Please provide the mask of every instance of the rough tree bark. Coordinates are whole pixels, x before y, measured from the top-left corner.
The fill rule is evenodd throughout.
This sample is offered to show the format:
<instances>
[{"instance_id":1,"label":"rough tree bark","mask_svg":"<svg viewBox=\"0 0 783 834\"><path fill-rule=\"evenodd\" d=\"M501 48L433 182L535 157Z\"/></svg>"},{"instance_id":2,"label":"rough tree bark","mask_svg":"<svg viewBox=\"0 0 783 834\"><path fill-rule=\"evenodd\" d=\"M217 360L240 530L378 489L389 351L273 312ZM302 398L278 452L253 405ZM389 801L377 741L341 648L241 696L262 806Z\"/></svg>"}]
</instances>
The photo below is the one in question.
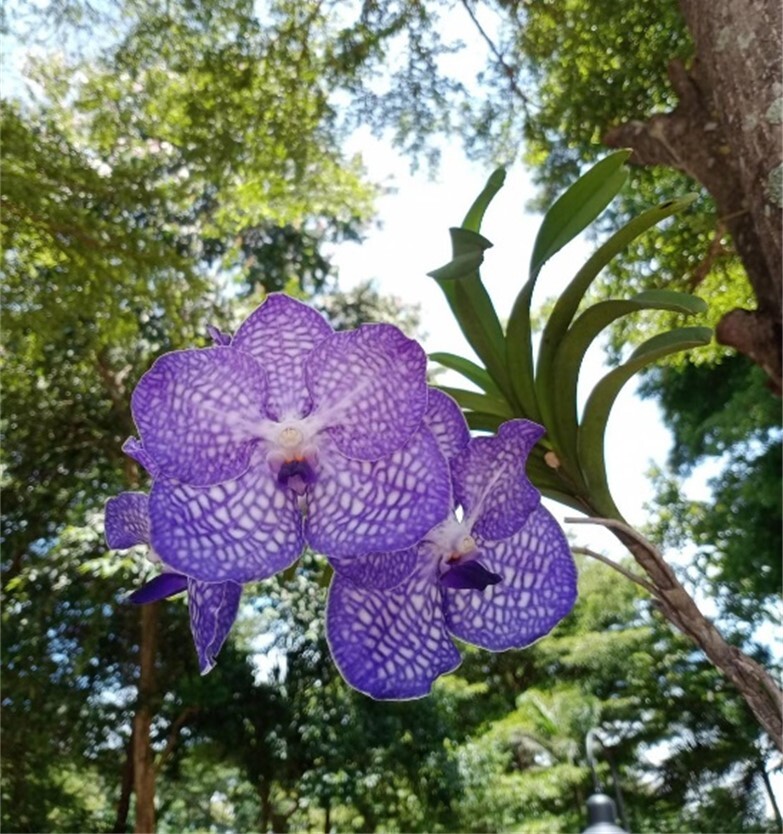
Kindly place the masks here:
<instances>
[{"instance_id":1,"label":"rough tree bark","mask_svg":"<svg viewBox=\"0 0 783 834\"><path fill-rule=\"evenodd\" d=\"M758 304L756 310L732 310L717 324L717 340L744 353L765 370L776 393L781 394L781 294L782 290L781 233L783 198L783 148L780 137L783 120L783 72L781 64L781 12L779 0L680 0L680 7L694 41L695 57L689 69L676 60L669 67L670 80L680 102L673 112L616 126L604 138L609 147L633 147L632 163L648 166L662 165L679 169L701 183L714 198L720 219L730 234L747 273Z\"/></svg>"}]
</instances>

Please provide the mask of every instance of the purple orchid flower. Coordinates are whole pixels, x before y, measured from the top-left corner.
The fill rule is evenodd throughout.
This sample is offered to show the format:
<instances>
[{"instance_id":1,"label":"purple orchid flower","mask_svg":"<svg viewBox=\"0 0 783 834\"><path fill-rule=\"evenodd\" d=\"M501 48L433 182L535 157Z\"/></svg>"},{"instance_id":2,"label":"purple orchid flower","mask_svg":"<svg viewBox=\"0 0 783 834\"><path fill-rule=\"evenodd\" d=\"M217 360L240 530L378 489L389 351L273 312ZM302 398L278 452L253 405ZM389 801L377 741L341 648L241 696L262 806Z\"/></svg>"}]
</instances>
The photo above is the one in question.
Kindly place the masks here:
<instances>
[{"instance_id":1,"label":"purple orchid flower","mask_svg":"<svg viewBox=\"0 0 783 834\"><path fill-rule=\"evenodd\" d=\"M419 544L404 551L352 558L329 558L335 569L327 605L327 638L337 666L349 685L376 699L408 699L426 696L436 678L457 668L461 659L452 637L495 652L528 646L549 632L572 608L576 598L576 570L568 543L552 515L540 505L540 496L525 475L526 458L544 429L526 420L512 420L501 426L497 436L466 440L467 428L459 432L457 416L465 424L457 406L438 399L444 432L435 432L445 453L449 442L456 513L427 533Z\"/></svg>"},{"instance_id":2,"label":"purple orchid flower","mask_svg":"<svg viewBox=\"0 0 783 834\"><path fill-rule=\"evenodd\" d=\"M164 571L128 596L128 602L139 604L154 602L187 591L191 631L197 652L201 675L206 674L214 667L217 656L230 631L236 617L243 586L233 581L211 583L193 579L170 569L161 562ZM138 492L125 492L108 500L105 509L105 535L108 546L114 550L150 544L149 506L148 495ZM160 559L150 550L149 557L151 561L160 563Z\"/></svg>"},{"instance_id":3,"label":"purple orchid flower","mask_svg":"<svg viewBox=\"0 0 783 834\"><path fill-rule=\"evenodd\" d=\"M400 549L411 545L449 513L450 489L448 467L434 435L421 423L427 405L426 356L420 347L390 324L365 325L353 331L335 333L319 313L283 294L272 294L242 325L232 338L215 330L216 347L173 352L160 357L140 381L132 396L132 412L142 440L126 444L126 450L152 471L154 479L149 502L152 547L169 566L197 579L243 582L264 578L296 561L306 542L318 551L338 555Z\"/></svg>"}]
</instances>

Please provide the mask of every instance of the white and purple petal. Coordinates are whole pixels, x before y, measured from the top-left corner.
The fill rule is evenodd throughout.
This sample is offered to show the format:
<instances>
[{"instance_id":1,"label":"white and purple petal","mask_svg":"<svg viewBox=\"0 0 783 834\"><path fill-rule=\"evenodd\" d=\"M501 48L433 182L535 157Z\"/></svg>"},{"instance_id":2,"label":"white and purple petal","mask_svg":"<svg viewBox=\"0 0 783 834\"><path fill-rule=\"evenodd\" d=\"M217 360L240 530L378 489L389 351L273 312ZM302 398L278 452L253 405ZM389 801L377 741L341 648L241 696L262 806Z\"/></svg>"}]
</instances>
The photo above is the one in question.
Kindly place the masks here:
<instances>
[{"instance_id":1,"label":"white and purple petal","mask_svg":"<svg viewBox=\"0 0 783 834\"><path fill-rule=\"evenodd\" d=\"M232 627L237 615L242 589L241 585L231 581L225 582L211 583L190 579L187 582L188 602L191 630L197 652L201 674L206 674L214 667L216 658Z\"/></svg>"},{"instance_id":2,"label":"white and purple petal","mask_svg":"<svg viewBox=\"0 0 783 834\"><path fill-rule=\"evenodd\" d=\"M343 578L360 587L386 590L396 587L411 575L420 560L418 547L414 546L400 551L381 553L374 553L362 556L336 557L328 555L328 560L336 572Z\"/></svg>"},{"instance_id":3,"label":"white and purple petal","mask_svg":"<svg viewBox=\"0 0 783 834\"><path fill-rule=\"evenodd\" d=\"M274 293L242 323L231 343L232 347L249 353L261 363L267 372L269 388L267 411L273 419L281 421L305 416L311 410L311 400L304 379L304 363L308 353L334 332L322 315L305 304L281 293Z\"/></svg>"},{"instance_id":4,"label":"white and purple petal","mask_svg":"<svg viewBox=\"0 0 783 834\"><path fill-rule=\"evenodd\" d=\"M148 544L150 540L148 498L147 494L138 492L124 492L107 500L105 507L104 525L106 542L111 549L126 549L137 545Z\"/></svg>"},{"instance_id":5,"label":"white and purple petal","mask_svg":"<svg viewBox=\"0 0 783 834\"><path fill-rule=\"evenodd\" d=\"M124 453L134 460L140 465L154 478L159 474L157 465L138 439L131 436L123 444L121 448Z\"/></svg>"},{"instance_id":6,"label":"white and purple petal","mask_svg":"<svg viewBox=\"0 0 783 834\"><path fill-rule=\"evenodd\" d=\"M359 461L344 457L333 447L323 445L318 480L310 488L305 528L308 544L317 551L336 557L359 557L365 554L401 550L417 543L421 537L445 518L451 510L451 489L448 466L431 432L422 426L403 448L378 461Z\"/></svg>"},{"instance_id":7,"label":"white and purple petal","mask_svg":"<svg viewBox=\"0 0 783 834\"><path fill-rule=\"evenodd\" d=\"M219 346L229 346L232 341L232 337L230 333L222 331L214 325L208 325L207 330L208 334L212 340L214 345Z\"/></svg>"},{"instance_id":8,"label":"white and purple petal","mask_svg":"<svg viewBox=\"0 0 783 834\"><path fill-rule=\"evenodd\" d=\"M421 423L427 406L426 355L420 346L391 324L364 325L353 331L336 333L325 340L306 358L305 374L313 400L313 411L324 424L340 451L348 457L363 460L377 460L404 446Z\"/></svg>"},{"instance_id":9,"label":"white and purple petal","mask_svg":"<svg viewBox=\"0 0 783 834\"><path fill-rule=\"evenodd\" d=\"M300 513L293 494L280 488L266 461L262 458L239 478L209 487L193 487L170 480L154 482L150 497L151 545L165 564L191 577L209 582L227 581L245 582L263 579L292 565L300 555L303 545Z\"/></svg>"},{"instance_id":10,"label":"white and purple petal","mask_svg":"<svg viewBox=\"0 0 783 834\"><path fill-rule=\"evenodd\" d=\"M161 474L192 485L205 486L238 477L248 466L258 423L265 418L267 387L265 371L253 357L231 347L215 347L205 349L177 351L160 356L138 383L131 400L133 414L145 450L157 464Z\"/></svg>"},{"instance_id":11,"label":"white and purple petal","mask_svg":"<svg viewBox=\"0 0 783 834\"><path fill-rule=\"evenodd\" d=\"M528 646L548 633L573 608L577 593L577 572L566 537L553 516L541 505L516 534L505 540L482 543L480 560L485 568L500 575L501 581L482 590L444 588L446 624L450 632L459 639L492 651L500 651Z\"/></svg>"},{"instance_id":12,"label":"white and purple petal","mask_svg":"<svg viewBox=\"0 0 783 834\"><path fill-rule=\"evenodd\" d=\"M436 581L437 567L431 562L424 562L408 580L391 590L363 589L337 574L333 577L327 604L326 625L327 637L333 658L344 679L354 688L376 699L410 699L424 696L430 692L433 683L440 675L453 671L460 664L460 655L445 630L441 593Z\"/></svg>"},{"instance_id":13,"label":"white and purple petal","mask_svg":"<svg viewBox=\"0 0 783 834\"><path fill-rule=\"evenodd\" d=\"M435 388L429 388L427 409L425 413L424 422L435 437L444 456L450 460L466 447L470 439L470 433L467 423L460 407L450 396Z\"/></svg>"},{"instance_id":14,"label":"white and purple petal","mask_svg":"<svg viewBox=\"0 0 783 834\"><path fill-rule=\"evenodd\" d=\"M540 503L540 495L528 478L525 470L528 454L545 430L540 426L524 419L514 419L501 425L496 436L473 438L464 450L451 461L455 502L461 505L474 533L486 539L503 539L517 532Z\"/></svg>"}]
</instances>

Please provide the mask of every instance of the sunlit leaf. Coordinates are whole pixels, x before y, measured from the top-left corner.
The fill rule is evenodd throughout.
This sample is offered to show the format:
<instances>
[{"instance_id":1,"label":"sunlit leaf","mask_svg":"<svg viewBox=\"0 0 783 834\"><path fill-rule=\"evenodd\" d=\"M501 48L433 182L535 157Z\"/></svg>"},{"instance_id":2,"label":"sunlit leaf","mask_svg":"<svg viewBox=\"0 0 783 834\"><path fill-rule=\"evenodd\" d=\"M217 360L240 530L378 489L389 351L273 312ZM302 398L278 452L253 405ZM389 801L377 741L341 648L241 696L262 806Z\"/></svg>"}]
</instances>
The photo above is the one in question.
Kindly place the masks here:
<instances>
[{"instance_id":1,"label":"sunlit leaf","mask_svg":"<svg viewBox=\"0 0 783 834\"><path fill-rule=\"evenodd\" d=\"M465 337L501 389L508 391L510 387L504 361L503 332L490 298L480 278L478 267L483 259L483 252L493 244L476 232L453 227L450 231L452 240L453 258L450 263L439 269L429 273L439 284Z\"/></svg>"},{"instance_id":2,"label":"sunlit leaf","mask_svg":"<svg viewBox=\"0 0 783 834\"><path fill-rule=\"evenodd\" d=\"M544 329L539 350L536 372L536 388L542 414L545 421L553 417L552 405L548 395L552 385L554 357L559 345L562 341L582 300L593 281L609 262L636 238L662 220L687 207L696 199L696 195L687 195L683 198L665 202L639 215L615 233L597 249L577 273L557 300Z\"/></svg>"},{"instance_id":3,"label":"sunlit leaf","mask_svg":"<svg viewBox=\"0 0 783 834\"><path fill-rule=\"evenodd\" d=\"M486 185L469 210L462 224L463 229L479 233L485 212L494 197L503 186L506 178L506 172L504 168L500 167L493 171L488 180Z\"/></svg>"},{"instance_id":4,"label":"sunlit leaf","mask_svg":"<svg viewBox=\"0 0 783 834\"><path fill-rule=\"evenodd\" d=\"M502 393L485 369L468 359L446 352L429 353L429 359L449 369L459 373L489 394L502 398Z\"/></svg>"},{"instance_id":5,"label":"sunlit leaf","mask_svg":"<svg viewBox=\"0 0 783 834\"><path fill-rule=\"evenodd\" d=\"M598 216L620 190L627 179L627 171L621 167L631 154L631 150L623 149L606 156L581 177L563 194L559 197L546 213L535 241L531 257L530 276L534 280L544 263L577 235Z\"/></svg>"},{"instance_id":6,"label":"sunlit leaf","mask_svg":"<svg viewBox=\"0 0 783 834\"><path fill-rule=\"evenodd\" d=\"M579 459L594 505L602 511L617 518L622 518L611 497L607 482L604 453L604 436L611 409L620 390L633 375L646 366L667 355L708 344L712 337L712 329L705 327L685 327L655 336L640 345L627 361L609 373L596 385L586 403L578 438L578 451ZM629 425L628 430L633 432L633 427Z\"/></svg>"},{"instance_id":7,"label":"sunlit leaf","mask_svg":"<svg viewBox=\"0 0 783 834\"><path fill-rule=\"evenodd\" d=\"M571 460L576 459L577 411L577 392L579 372L586 352L597 336L610 324L621 316L645 310L669 310L687 315L703 313L708 307L702 299L688 294L664 290L642 292L630 299L604 301L589 307L574 323L556 348L551 377L551 412L550 431L566 457Z\"/></svg>"},{"instance_id":8,"label":"sunlit leaf","mask_svg":"<svg viewBox=\"0 0 783 834\"><path fill-rule=\"evenodd\" d=\"M440 390L452 397L462 408L499 416L504 419L512 419L515 415L505 400L480 393L446 386L439 386Z\"/></svg>"}]
</instances>

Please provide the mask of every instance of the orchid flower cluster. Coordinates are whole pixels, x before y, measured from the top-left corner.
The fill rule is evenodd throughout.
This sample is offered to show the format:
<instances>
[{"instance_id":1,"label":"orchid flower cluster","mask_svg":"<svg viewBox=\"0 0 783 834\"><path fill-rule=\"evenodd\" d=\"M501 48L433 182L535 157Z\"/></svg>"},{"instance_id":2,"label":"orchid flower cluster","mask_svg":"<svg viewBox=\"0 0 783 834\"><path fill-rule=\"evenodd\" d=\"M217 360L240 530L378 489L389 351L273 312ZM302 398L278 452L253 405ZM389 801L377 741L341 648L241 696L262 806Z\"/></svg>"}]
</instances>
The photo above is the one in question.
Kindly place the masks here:
<instances>
[{"instance_id":1,"label":"orchid flower cluster","mask_svg":"<svg viewBox=\"0 0 783 834\"><path fill-rule=\"evenodd\" d=\"M437 678L459 666L460 655L453 638L493 651L524 647L546 634L570 611L576 599L576 571L566 539L525 473L526 458L544 430L526 419L510 419L492 436L472 437L457 402L427 384L425 351L393 325L371 324L336 333L317 311L283 294L271 294L231 336L213 329L214 347L171 352L159 357L132 392L131 407L138 434L122 447L152 476L150 493L125 492L106 502L105 527L108 546L119 549L146 544L161 573L130 596L132 602L147 603L187 591L191 628L202 673L210 671L236 617L244 584L265 580L295 564L306 546L326 557L334 570L325 612L329 648L342 675L351 686L375 698L402 699L425 696Z\"/></svg>"}]
</instances>

